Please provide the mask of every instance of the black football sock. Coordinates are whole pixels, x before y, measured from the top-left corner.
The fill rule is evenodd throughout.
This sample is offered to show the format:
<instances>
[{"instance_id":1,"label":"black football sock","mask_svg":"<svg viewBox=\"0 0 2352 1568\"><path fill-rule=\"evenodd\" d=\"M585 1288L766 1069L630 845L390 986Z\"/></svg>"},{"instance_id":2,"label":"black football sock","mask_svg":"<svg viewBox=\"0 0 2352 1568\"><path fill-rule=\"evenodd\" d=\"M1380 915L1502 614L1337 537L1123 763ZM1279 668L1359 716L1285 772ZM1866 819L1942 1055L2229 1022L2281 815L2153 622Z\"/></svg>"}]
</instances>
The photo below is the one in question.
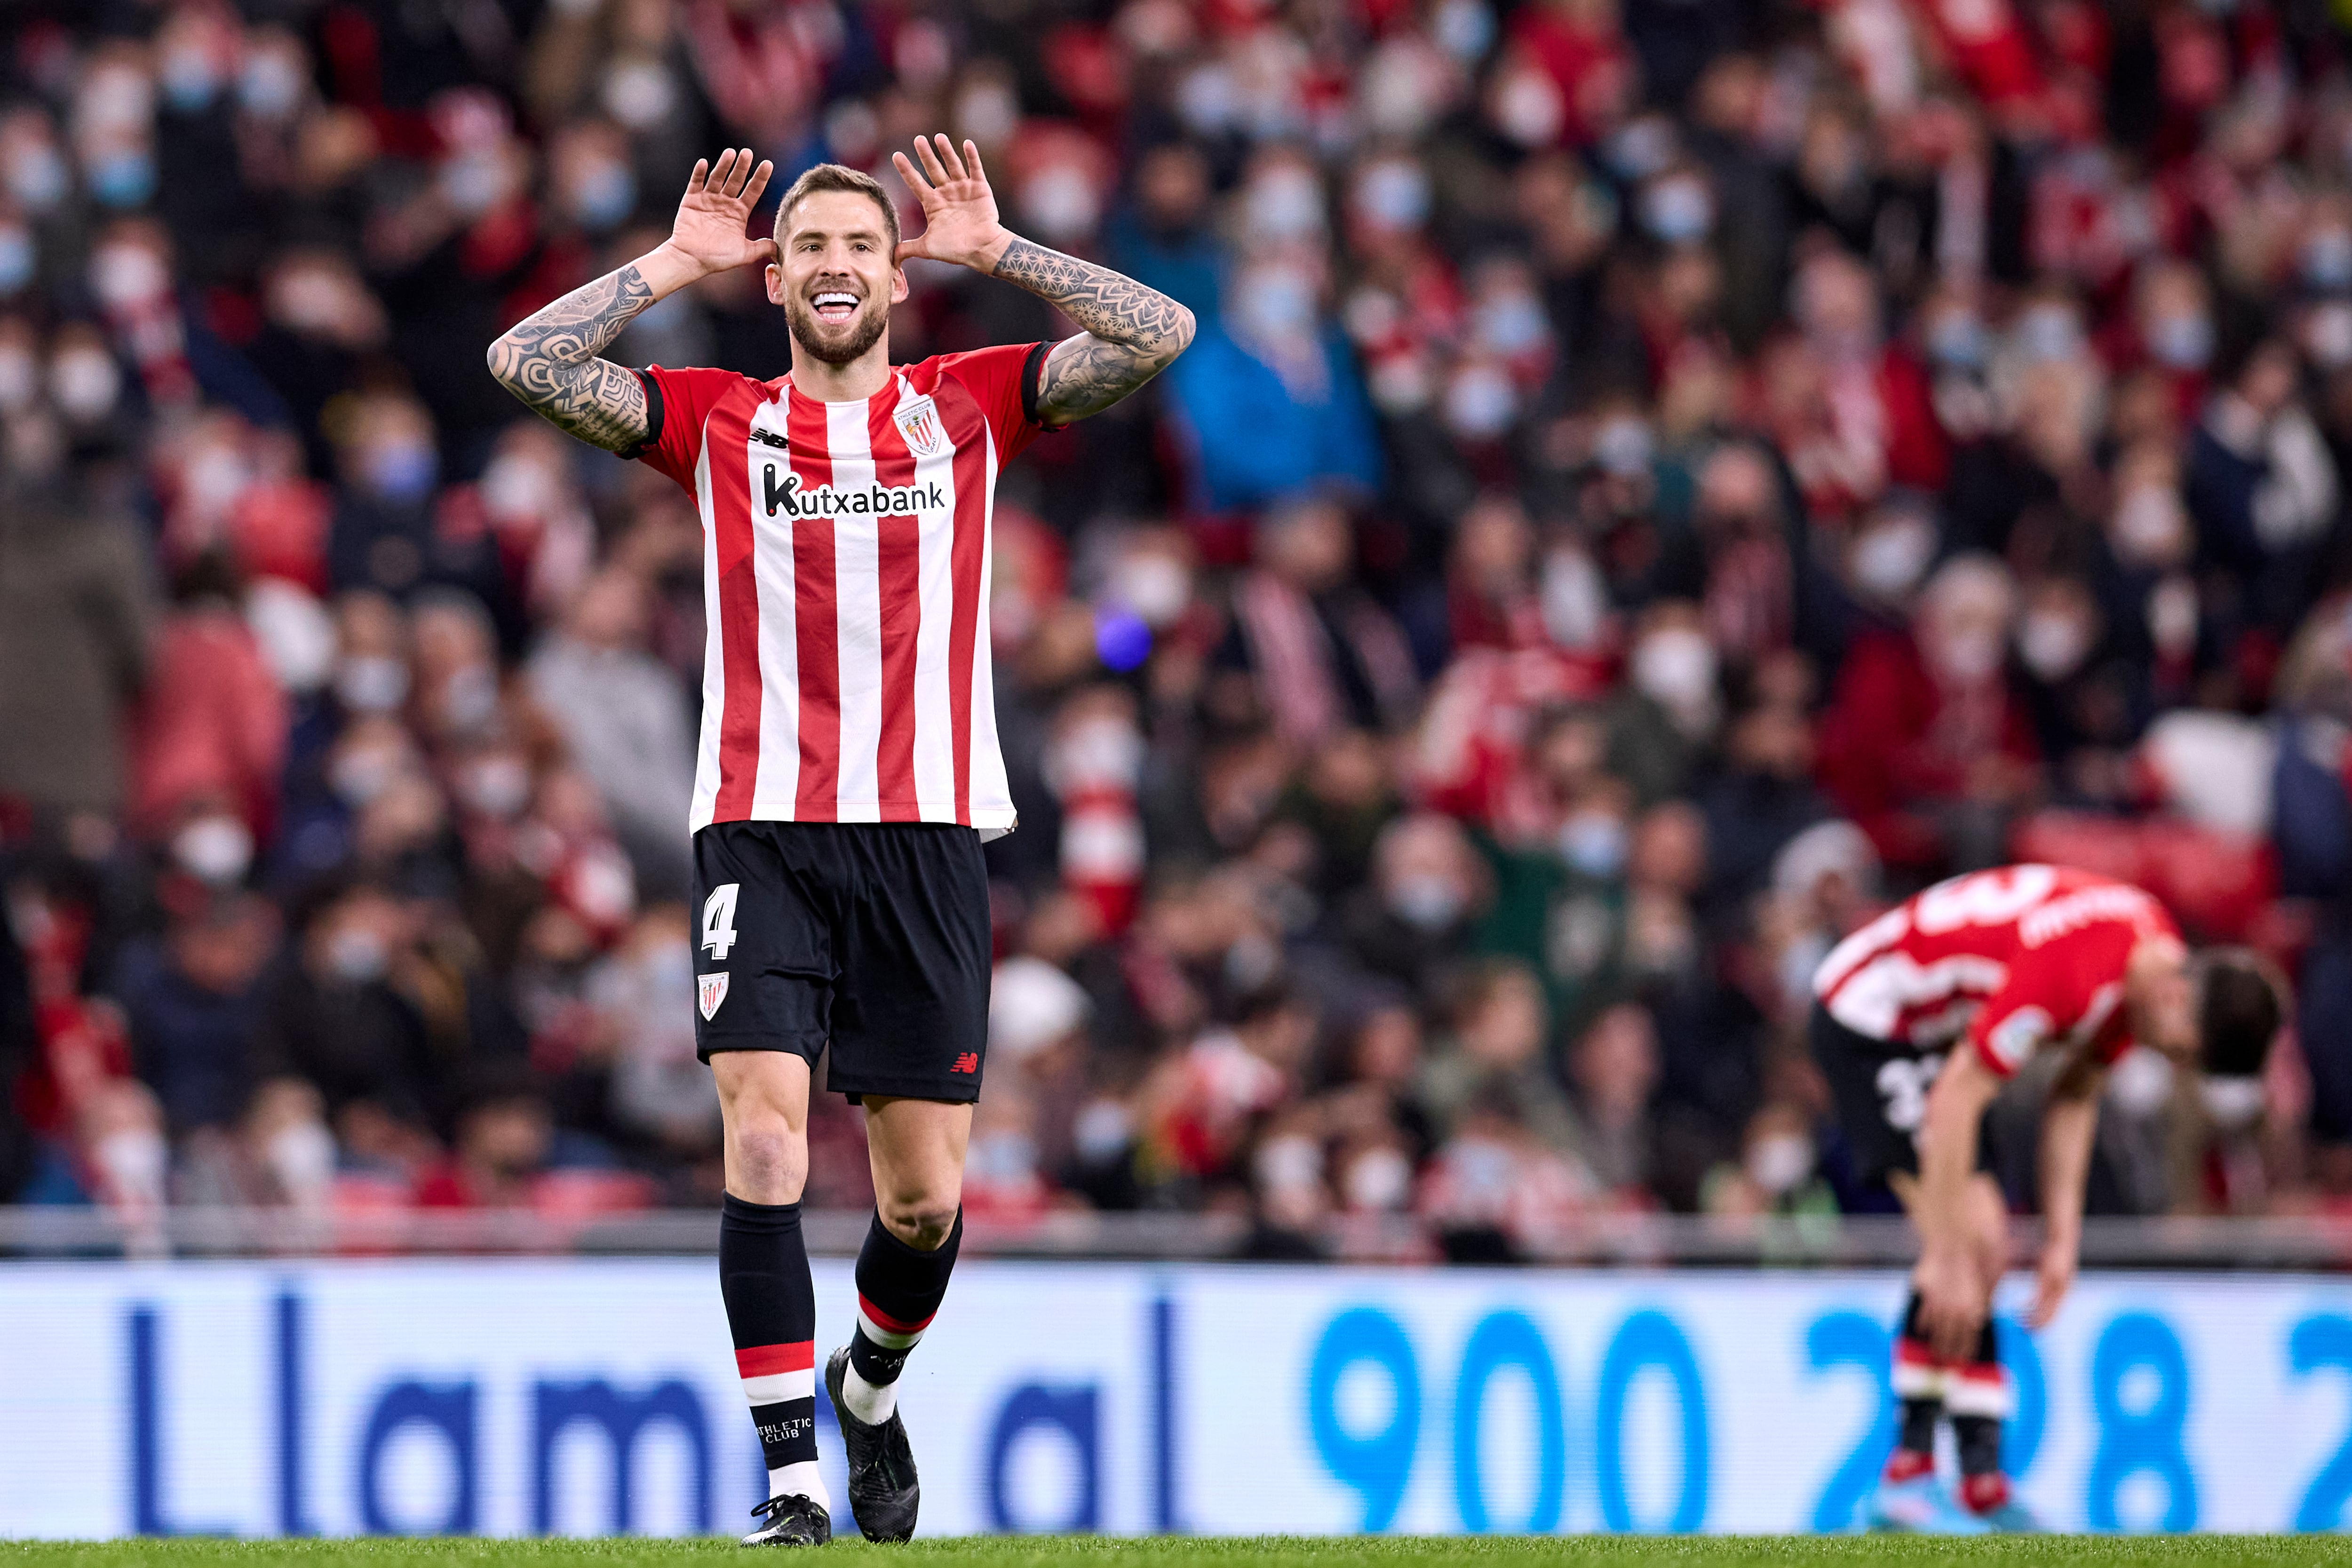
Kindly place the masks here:
<instances>
[{"instance_id":1,"label":"black football sock","mask_svg":"<svg viewBox=\"0 0 2352 1568\"><path fill-rule=\"evenodd\" d=\"M870 1423L887 1421L896 1407L896 1384L908 1354L920 1340L942 1301L960 1246L963 1226L961 1212L942 1246L929 1252L912 1247L891 1233L876 1215L855 1268L859 1309L850 1347L850 1365L845 1380L844 1399L853 1415Z\"/></svg>"},{"instance_id":2,"label":"black football sock","mask_svg":"<svg viewBox=\"0 0 2352 1568\"><path fill-rule=\"evenodd\" d=\"M1892 1382L1901 1410L1896 1445L1884 1472L1888 1480L1906 1480L1933 1471L1936 1429L1944 1409L1945 1369L1921 1335L1918 1321L1920 1304L1916 1292L1909 1299L1893 1352Z\"/></svg>"},{"instance_id":3,"label":"black football sock","mask_svg":"<svg viewBox=\"0 0 2352 1568\"><path fill-rule=\"evenodd\" d=\"M2011 1409L2011 1391L2007 1375L1999 1360L1996 1330L1990 1317L1982 1329L1973 1360L1952 1370L1948 1395L1962 1471L1962 1497L1967 1505L1979 1512L1990 1510L2007 1500L2009 1489L2002 1467L2001 1445L2002 1425Z\"/></svg>"},{"instance_id":4,"label":"black football sock","mask_svg":"<svg viewBox=\"0 0 2352 1568\"><path fill-rule=\"evenodd\" d=\"M818 1468L814 1415L814 1298L798 1203L772 1206L751 1203L729 1194L724 1197L719 1242L720 1283L739 1370L769 1471L771 1496L804 1495L831 1510Z\"/></svg>"}]
</instances>

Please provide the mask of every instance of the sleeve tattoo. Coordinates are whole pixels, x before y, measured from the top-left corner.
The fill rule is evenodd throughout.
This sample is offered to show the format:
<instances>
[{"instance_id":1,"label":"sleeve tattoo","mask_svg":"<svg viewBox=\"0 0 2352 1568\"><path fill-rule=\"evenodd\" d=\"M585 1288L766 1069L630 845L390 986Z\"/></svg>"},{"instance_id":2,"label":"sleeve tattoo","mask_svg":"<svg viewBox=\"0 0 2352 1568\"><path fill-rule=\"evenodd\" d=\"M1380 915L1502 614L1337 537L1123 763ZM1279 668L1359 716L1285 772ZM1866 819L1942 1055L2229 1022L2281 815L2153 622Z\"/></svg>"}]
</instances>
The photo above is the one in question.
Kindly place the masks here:
<instances>
[{"instance_id":1,"label":"sleeve tattoo","mask_svg":"<svg viewBox=\"0 0 2352 1568\"><path fill-rule=\"evenodd\" d=\"M1102 411L1136 390L1171 363L1192 342L1195 326L1192 311L1171 298L1112 270L1015 237L998 261L993 274L1021 286L1060 309L1086 335L1063 341L1051 352L1042 375L1038 400L1039 413L1051 423L1065 423Z\"/></svg>"},{"instance_id":2,"label":"sleeve tattoo","mask_svg":"<svg viewBox=\"0 0 2352 1568\"><path fill-rule=\"evenodd\" d=\"M650 289L634 263L571 292L516 325L491 345L487 358L491 374L517 398L559 427L598 447L618 452L643 441L650 430L645 387L632 371L596 356L654 300Z\"/></svg>"}]
</instances>

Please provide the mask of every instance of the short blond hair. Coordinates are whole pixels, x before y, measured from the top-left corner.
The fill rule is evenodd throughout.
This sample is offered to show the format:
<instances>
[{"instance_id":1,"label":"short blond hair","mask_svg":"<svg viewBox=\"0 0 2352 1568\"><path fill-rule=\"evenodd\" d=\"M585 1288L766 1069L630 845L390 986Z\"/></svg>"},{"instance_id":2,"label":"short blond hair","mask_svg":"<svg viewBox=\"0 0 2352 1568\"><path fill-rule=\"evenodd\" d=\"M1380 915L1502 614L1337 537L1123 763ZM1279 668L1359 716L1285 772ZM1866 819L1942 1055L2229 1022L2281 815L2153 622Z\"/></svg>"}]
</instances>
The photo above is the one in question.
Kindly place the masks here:
<instances>
[{"instance_id":1,"label":"short blond hair","mask_svg":"<svg viewBox=\"0 0 2352 1568\"><path fill-rule=\"evenodd\" d=\"M831 163L815 165L800 174L779 200L772 235L782 247L793 211L809 195L822 192L846 192L866 196L877 205L883 216L894 256L900 238L900 226L895 205L880 182L870 174L845 165Z\"/></svg>"}]
</instances>

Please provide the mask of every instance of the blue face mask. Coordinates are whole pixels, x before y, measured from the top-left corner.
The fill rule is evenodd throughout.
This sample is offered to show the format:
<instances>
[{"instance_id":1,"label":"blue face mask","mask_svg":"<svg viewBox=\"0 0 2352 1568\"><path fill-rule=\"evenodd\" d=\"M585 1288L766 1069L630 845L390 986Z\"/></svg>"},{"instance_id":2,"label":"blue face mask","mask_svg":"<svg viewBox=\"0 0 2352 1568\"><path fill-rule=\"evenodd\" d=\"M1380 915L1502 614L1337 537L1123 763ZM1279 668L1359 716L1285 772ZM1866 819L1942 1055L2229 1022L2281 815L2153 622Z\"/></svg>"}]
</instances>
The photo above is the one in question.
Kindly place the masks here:
<instances>
[{"instance_id":1,"label":"blue face mask","mask_svg":"<svg viewBox=\"0 0 2352 1568\"><path fill-rule=\"evenodd\" d=\"M13 296L26 288L33 279L37 266L37 253L30 234L20 226L0 226L0 296Z\"/></svg>"},{"instance_id":2,"label":"blue face mask","mask_svg":"<svg viewBox=\"0 0 2352 1568\"><path fill-rule=\"evenodd\" d=\"M626 166L614 163L598 163L573 187L571 203L573 215L584 228L600 233L609 231L625 220L635 209L636 194L635 177Z\"/></svg>"},{"instance_id":3,"label":"blue face mask","mask_svg":"<svg viewBox=\"0 0 2352 1568\"><path fill-rule=\"evenodd\" d=\"M210 59L194 51L184 51L166 57L160 76L165 100L175 111L193 114L209 106L218 94L221 84L220 77Z\"/></svg>"},{"instance_id":4,"label":"blue face mask","mask_svg":"<svg viewBox=\"0 0 2352 1568\"><path fill-rule=\"evenodd\" d=\"M1643 195L1641 209L1644 224L1654 237L1666 244L1680 245L1704 238L1711 227L1713 216L1711 198L1703 185L1694 179L1672 179L1653 184Z\"/></svg>"},{"instance_id":5,"label":"blue face mask","mask_svg":"<svg viewBox=\"0 0 2352 1568\"><path fill-rule=\"evenodd\" d=\"M437 458L429 446L397 440L377 447L367 458L366 476L371 488L382 498L399 503L419 500L431 490L437 474Z\"/></svg>"},{"instance_id":6,"label":"blue face mask","mask_svg":"<svg viewBox=\"0 0 2352 1568\"><path fill-rule=\"evenodd\" d=\"M125 151L106 155L89 170L89 182L91 192L103 205L126 208L144 205L154 194L156 176L152 156L143 151Z\"/></svg>"},{"instance_id":7,"label":"blue face mask","mask_svg":"<svg viewBox=\"0 0 2352 1568\"><path fill-rule=\"evenodd\" d=\"M1981 367L1986 358L1986 335L1983 326L1972 314L1951 310L1938 320L1929 332L1927 346L1931 358L1939 364L1965 368Z\"/></svg>"},{"instance_id":8,"label":"blue face mask","mask_svg":"<svg viewBox=\"0 0 2352 1568\"><path fill-rule=\"evenodd\" d=\"M2210 319L2199 313L2165 316L2153 324L2148 334L2148 349L2162 363L2178 371L2201 368L2210 359L2213 343L2213 329Z\"/></svg>"},{"instance_id":9,"label":"blue face mask","mask_svg":"<svg viewBox=\"0 0 2352 1568\"><path fill-rule=\"evenodd\" d=\"M2335 291L2352 284L2352 232L2330 228L2315 234L2302 247L2301 268L2305 283L2316 289Z\"/></svg>"},{"instance_id":10,"label":"blue face mask","mask_svg":"<svg viewBox=\"0 0 2352 1568\"><path fill-rule=\"evenodd\" d=\"M1571 817L1560 827L1559 848L1563 860L1575 870L1597 879L1612 879L1623 867L1628 839L1624 825L1617 818L1601 814L1582 814Z\"/></svg>"}]
</instances>

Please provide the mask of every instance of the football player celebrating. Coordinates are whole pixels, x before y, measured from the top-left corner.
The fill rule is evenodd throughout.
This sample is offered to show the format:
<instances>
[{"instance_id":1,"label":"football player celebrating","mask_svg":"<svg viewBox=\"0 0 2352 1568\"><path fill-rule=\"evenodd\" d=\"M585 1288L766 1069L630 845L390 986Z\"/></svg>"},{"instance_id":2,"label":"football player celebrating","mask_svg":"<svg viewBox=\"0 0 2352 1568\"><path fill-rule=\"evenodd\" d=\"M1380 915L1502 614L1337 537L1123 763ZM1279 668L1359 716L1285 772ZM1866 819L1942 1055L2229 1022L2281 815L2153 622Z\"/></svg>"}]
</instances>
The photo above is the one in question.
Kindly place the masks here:
<instances>
[{"instance_id":1,"label":"football player celebrating","mask_svg":"<svg viewBox=\"0 0 2352 1568\"><path fill-rule=\"evenodd\" d=\"M489 348L491 373L526 405L584 441L646 462L684 487L699 509L708 628L698 779L690 817L698 907L698 1042L723 1106L725 1184L719 1278L740 1376L767 1458L771 1494L746 1544L814 1544L831 1539L831 1505L815 1463L814 1295L800 1214L813 1064L828 1047L827 1086L863 1104L877 1211L856 1266L856 1327L824 1369L847 1454L849 1506L868 1540L906 1540L917 1522L918 1480L896 1400L900 1368L940 1308L959 1247L961 1166L985 1055L992 933L981 842L1013 829L1014 814L993 720L988 590L993 489L1000 468L1037 436L1111 406L1168 366L1192 339L1194 320L1181 304L1112 271L1029 242L1004 228L976 145L936 136L893 160L923 211L924 232L903 239L893 200L869 174L827 163L803 173L782 196L770 237L746 231L772 169L743 150L696 166L666 243L519 323ZM598 357L635 315L701 278L757 265L792 337L790 371L769 381L716 369L628 369ZM963 266L1034 292L1082 330L1059 342L1005 345L892 364L888 313L909 291L903 263L918 258Z\"/></svg>"},{"instance_id":2,"label":"football player celebrating","mask_svg":"<svg viewBox=\"0 0 2352 1568\"><path fill-rule=\"evenodd\" d=\"M1915 1222L1923 1246L1894 1353L1892 1382L1901 1410L1898 1439L1866 1516L1874 1530L1978 1531L2034 1529L2001 1468L2000 1430L2011 1396L1997 1352L1990 1307L2008 1257L2006 1202L1980 1162L1979 1121L2003 1083L2039 1051L2061 1053L2040 1137L2041 1205L2047 1226L2028 1324L2038 1329L2053 1318L2076 1274L2084 1186L2106 1068L2137 1041L2214 1078L2247 1080L2259 1075L2282 1016L2280 989L2251 954L2214 952L2193 961L2162 904L2140 889L2078 870L2020 864L1943 881L1854 931L1826 957L1815 977L1811 1045L1830 1083L1860 1181L1887 1183ZM1934 1453L1937 1423L1950 1417L1962 1471L1957 1504L1937 1483Z\"/></svg>"}]
</instances>

